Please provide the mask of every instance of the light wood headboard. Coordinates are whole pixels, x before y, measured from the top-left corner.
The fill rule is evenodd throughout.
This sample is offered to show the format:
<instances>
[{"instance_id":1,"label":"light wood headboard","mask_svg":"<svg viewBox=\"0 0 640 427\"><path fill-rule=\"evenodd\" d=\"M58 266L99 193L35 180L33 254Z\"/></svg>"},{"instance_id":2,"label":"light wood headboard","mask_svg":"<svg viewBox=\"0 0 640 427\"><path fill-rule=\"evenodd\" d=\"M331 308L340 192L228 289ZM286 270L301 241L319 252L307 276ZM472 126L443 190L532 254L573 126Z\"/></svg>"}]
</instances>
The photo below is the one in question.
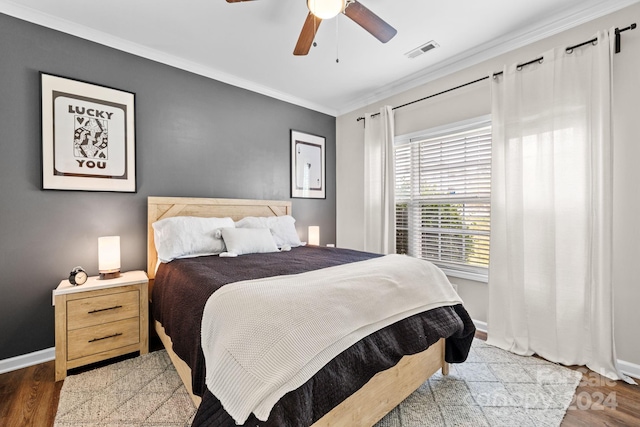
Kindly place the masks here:
<instances>
[{"instance_id":1,"label":"light wood headboard","mask_svg":"<svg viewBox=\"0 0 640 427\"><path fill-rule=\"evenodd\" d=\"M237 199L192 198L171 197L148 197L148 213L147 230L148 242L147 273L151 282L155 277L157 254L154 242L154 235L152 224L159 220L171 217L180 216L213 217L230 217L235 221L248 216L274 216L291 215L291 201L281 201Z\"/></svg>"}]
</instances>

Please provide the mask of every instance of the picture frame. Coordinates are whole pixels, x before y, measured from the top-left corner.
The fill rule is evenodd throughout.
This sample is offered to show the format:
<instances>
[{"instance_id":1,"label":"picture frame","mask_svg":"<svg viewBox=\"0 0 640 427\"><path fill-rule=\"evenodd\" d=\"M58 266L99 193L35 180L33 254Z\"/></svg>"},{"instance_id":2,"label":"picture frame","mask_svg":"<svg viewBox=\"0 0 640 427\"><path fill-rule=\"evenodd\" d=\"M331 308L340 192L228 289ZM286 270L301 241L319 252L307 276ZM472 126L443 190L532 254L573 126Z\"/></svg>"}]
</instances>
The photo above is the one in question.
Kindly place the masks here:
<instances>
[{"instance_id":1,"label":"picture frame","mask_svg":"<svg viewBox=\"0 0 640 427\"><path fill-rule=\"evenodd\" d=\"M136 192L136 145L135 122L135 94L130 92L92 83L40 72L42 151L42 189L119 192Z\"/></svg>"},{"instance_id":2,"label":"picture frame","mask_svg":"<svg viewBox=\"0 0 640 427\"><path fill-rule=\"evenodd\" d=\"M291 198L300 198L326 199L326 165L325 144L326 140L324 137L295 130L291 130Z\"/></svg>"}]
</instances>

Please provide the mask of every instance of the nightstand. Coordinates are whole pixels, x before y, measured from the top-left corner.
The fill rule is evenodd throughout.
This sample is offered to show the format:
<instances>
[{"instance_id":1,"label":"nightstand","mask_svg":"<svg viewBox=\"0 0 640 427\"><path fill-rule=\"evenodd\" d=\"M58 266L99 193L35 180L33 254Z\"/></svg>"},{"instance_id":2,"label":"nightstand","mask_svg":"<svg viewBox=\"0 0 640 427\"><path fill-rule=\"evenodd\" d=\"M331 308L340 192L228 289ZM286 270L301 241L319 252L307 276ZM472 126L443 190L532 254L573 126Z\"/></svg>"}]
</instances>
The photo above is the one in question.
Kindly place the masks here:
<instances>
[{"instance_id":1,"label":"nightstand","mask_svg":"<svg viewBox=\"0 0 640 427\"><path fill-rule=\"evenodd\" d=\"M139 351L141 355L148 353L148 278L144 271L132 271L121 274L117 279L101 280L96 276L88 278L87 283L77 286L71 285L68 280L63 280L53 292L53 303L55 307L55 381L66 378L67 370L125 354Z\"/></svg>"}]
</instances>

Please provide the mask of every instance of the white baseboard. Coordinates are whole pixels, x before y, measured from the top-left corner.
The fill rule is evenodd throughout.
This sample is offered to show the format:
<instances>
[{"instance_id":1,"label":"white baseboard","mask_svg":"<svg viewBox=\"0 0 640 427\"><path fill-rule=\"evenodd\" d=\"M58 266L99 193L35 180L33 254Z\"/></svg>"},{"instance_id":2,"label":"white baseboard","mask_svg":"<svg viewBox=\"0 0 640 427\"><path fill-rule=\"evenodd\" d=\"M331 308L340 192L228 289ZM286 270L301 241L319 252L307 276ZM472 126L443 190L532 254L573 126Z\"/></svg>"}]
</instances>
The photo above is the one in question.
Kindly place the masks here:
<instances>
[{"instance_id":1,"label":"white baseboard","mask_svg":"<svg viewBox=\"0 0 640 427\"><path fill-rule=\"evenodd\" d=\"M55 359L55 348L54 347L6 359L0 360L0 374L47 362Z\"/></svg>"},{"instance_id":2,"label":"white baseboard","mask_svg":"<svg viewBox=\"0 0 640 427\"><path fill-rule=\"evenodd\" d=\"M636 379L640 379L640 365L618 359L617 361L620 369L623 373ZM487 331L487 323L479 320L472 319L473 322L477 330L486 333Z\"/></svg>"},{"instance_id":3,"label":"white baseboard","mask_svg":"<svg viewBox=\"0 0 640 427\"><path fill-rule=\"evenodd\" d=\"M475 326L478 331L486 333L487 331L487 323L485 322L473 319L472 320Z\"/></svg>"},{"instance_id":4,"label":"white baseboard","mask_svg":"<svg viewBox=\"0 0 640 427\"><path fill-rule=\"evenodd\" d=\"M640 379L640 365L628 362L618 359L618 365L620 369L623 373L636 379Z\"/></svg>"},{"instance_id":5,"label":"white baseboard","mask_svg":"<svg viewBox=\"0 0 640 427\"><path fill-rule=\"evenodd\" d=\"M7 359L0 360L0 374L20 369L42 363L50 361L55 359L55 347L50 348L23 355ZM640 379L640 365L618 359L619 369L625 374L635 378ZM487 323L485 322L472 319L477 330L483 332L487 333Z\"/></svg>"}]
</instances>

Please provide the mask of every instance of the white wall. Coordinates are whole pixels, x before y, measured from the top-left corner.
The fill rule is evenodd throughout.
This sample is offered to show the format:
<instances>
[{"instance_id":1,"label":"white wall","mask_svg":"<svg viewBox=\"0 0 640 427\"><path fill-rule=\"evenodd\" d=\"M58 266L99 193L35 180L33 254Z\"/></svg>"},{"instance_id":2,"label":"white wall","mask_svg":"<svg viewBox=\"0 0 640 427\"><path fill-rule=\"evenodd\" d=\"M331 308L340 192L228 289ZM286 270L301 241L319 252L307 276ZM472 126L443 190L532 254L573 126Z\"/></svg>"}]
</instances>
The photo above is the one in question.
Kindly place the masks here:
<instances>
[{"instance_id":1,"label":"white wall","mask_svg":"<svg viewBox=\"0 0 640 427\"><path fill-rule=\"evenodd\" d=\"M619 359L640 365L640 345L637 329L640 324L640 312L637 308L640 297L640 281L635 267L640 257L640 191L638 187L640 183L640 137L640 108L636 107L640 100L640 29L622 33L622 52L614 58L614 222L614 280L616 339ZM377 103L341 116L337 120L337 153L336 157L337 193L337 244L341 247L363 249L363 122L355 120L366 112L377 112L382 105L397 106L476 79L502 69L504 65L529 61L550 48L575 44L590 39L597 30L615 27L625 27L640 20L640 3L625 9L492 59ZM485 81L396 110L396 136L483 115L490 114L489 81ZM477 320L486 321L488 296L487 283L451 278L452 282L457 283L459 291L471 316Z\"/></svg>"}]
</instances>

